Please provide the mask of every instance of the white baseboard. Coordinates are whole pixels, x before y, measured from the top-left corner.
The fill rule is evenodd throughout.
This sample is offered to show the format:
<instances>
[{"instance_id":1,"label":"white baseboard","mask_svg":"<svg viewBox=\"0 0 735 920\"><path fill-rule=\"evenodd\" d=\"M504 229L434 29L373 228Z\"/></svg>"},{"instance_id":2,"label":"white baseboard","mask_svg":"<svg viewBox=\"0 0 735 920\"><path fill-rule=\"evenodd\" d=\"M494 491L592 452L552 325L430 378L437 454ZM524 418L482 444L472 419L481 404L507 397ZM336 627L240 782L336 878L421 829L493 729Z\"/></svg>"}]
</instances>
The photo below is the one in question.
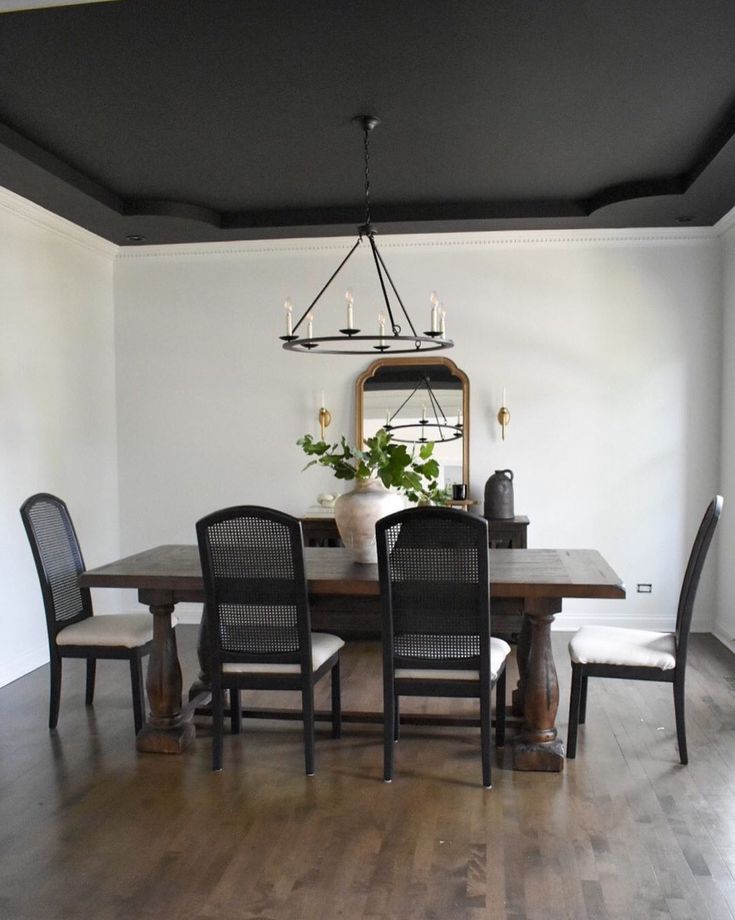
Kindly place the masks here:
<instances>
[{"instance_id":1,"label":"white baseboard","mask_svg":"<svg viewBox=\"0 0 735 920\"><path fill-rule=\"evenodd\" d=\"M5 686L43 665L48 663L49 659L48 647L46 647L29 650L10 661L0 663L0 687Z\"/></svg>"},{"instance_id":2,"label":"white baseboard","mask_svg":"<svg viewBox=\"0 0 735 920\"><path fill-rule=\"evenodd\" d=\"M727 648L731 651L735 653L735 637L733 637L731 633L726 633L719 626L714 626L711 630L712 634Z\"/></svg>"}]
</instances>

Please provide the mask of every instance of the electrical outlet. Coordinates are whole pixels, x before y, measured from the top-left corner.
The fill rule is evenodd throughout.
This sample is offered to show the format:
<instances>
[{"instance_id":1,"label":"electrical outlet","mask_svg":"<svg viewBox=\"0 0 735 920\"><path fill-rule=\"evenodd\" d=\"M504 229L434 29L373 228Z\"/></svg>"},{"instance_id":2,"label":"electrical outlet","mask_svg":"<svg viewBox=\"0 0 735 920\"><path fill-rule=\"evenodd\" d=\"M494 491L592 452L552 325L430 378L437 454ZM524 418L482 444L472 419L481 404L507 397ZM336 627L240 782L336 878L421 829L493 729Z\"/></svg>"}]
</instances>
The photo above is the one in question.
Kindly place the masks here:
<instances>
[{"instance_id":1,"label":"electrical outlet","mask_svg":"<svg viewBox=\"0 0 735 920\"><path fill-rule=\"evenodd\" d=\"M637 583L637 593L643 593L648 594L652 593L652 583Z\"/></svg>"}]
</instances>

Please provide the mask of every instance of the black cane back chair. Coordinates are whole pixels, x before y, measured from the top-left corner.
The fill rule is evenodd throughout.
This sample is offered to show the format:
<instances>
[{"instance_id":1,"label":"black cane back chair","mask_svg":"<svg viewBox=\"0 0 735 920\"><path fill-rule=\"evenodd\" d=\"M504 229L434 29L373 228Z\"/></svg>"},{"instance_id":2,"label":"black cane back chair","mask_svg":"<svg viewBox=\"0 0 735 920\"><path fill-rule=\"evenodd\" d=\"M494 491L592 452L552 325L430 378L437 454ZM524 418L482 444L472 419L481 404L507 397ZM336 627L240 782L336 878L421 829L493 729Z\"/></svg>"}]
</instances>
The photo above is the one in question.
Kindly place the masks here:
<instances>
[{"instance_id":1,"label":"black cane back chair","mask_svg":"<svg viewBox=\"0 0 735 920\"><path fill-rule=\"evenodd\" d=\"M29 540L41 587L45 610L50 656L50 695L49 728L54 730L58 721L62 675L62 661L65 657L86 659L86 705L92 705L95 687L96 663L98 659L129 660L132 690L134 722L136 735L142 727L145 715L142 670L142 657L150 652L153 635L152 617L147 613L94 615L90 591L78 586L78 578L85 568L77 536L66 504L59 498L45 492L29 497L21 506L20 513Z\"/></svg>"},{"instance_id":2,"label":"black cane back chair","mask_svg":"<svg viewBox=\"0 0 735 920\"><path fill-rule=\"evenodd\" d=\"M395 742L399 734L399 698L403 695L480 698L482 774L483 786L491 787L491 691L496 684L496 745L503 746L505 722L505 663L511 647L503 640L491 637L488 560L488 528L485 520L460 510L441 508L415 508L397 512L377 522L376 531L382 610L383 677L384 685L384 781L392 781Z\"/></svg>"},{"instance_id":3,"label":"black cane back chair","mask_svg":"<svg viewBox=\"0 0 735 920\"><path fill-rule=\"evenodd\" d=\"M332 737L340 737L341 725L339 653L345 642L333 635L311 632L301 524L298 519L271 509L255 506L239 506L218 511L200 520L196 526L206 594L205 619L210 657L213 722L213 770L222 770L224 721L223 690L230 691L231 733L239 734L241 726L240 690L247 689L296 690L302 694L306 775L314 775L314 686L326 673L331 673L332 709Z\"/></svg>"},{"instance_id":4,"label":"black cane back chair","mask_svg":"<svg viewBox=\"0 0 735 920\"><path fill-rule=\"evenodd\" d=\"M588 677L600 677L667 682L673 684L675 718L680 762L688 764L685 718L685 677L688 639L695 597L702 570L723 506L723 498L717 495L708 506L697 533L687 565L679 598L675 630L669 633L617 627L583 626L571 639L569 648L572 665L572 680L566 756L573 759L576 755L578 725L585 723Z\"/></svg>"}]
</instances>

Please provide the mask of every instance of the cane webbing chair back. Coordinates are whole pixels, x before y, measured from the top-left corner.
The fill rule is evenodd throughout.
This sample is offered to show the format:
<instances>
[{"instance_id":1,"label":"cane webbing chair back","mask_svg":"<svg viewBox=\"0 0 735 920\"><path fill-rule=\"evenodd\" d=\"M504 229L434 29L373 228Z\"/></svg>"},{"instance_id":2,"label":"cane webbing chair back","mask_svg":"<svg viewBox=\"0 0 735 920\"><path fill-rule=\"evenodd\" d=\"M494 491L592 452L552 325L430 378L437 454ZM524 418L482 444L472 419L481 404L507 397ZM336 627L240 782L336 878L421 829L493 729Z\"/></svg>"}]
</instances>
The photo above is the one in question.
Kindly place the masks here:
<instances>
[{"instance_id":1,"label":"cane webbing chair back","mask_svg":"<svg viewBox=\"0 0 735 920\"><path fill-rule=\"evenodd\" d=\"M479 699L483 786L490 788L492 775L491 692L496 685L496 739L499 746L504 742L505 660L509 647L501 640L490 640L488 532L487 520L450 508L415 508L392 514L376 523L376 533L383 620L384 781L392 782L394 745L400 735L400 696L474 697Z\"/></svg>"},{"instance_id":2,"label":"cane webbing chair back","mask_svg":"<svg viewBox=\"0 0 735 920\"><path fill-rule=\"evenodd\" d=\"M28 498L21 506L20 513L30 544L41 587L48 633L50 686L49 728L56 728L59 715L63 658L87 659L85 704L91 707L94 697L97 659L115 659L129 661L135 731L139 732L144 722L145 712L141 658L150 652L152 645L152 626L149 614L94 615L90 590L79 587L78 580L85 567L78 539L66 503L59 498L47 493L38 493Z\"/></svg>"},{"instance_id":3,"label":"cane webbing chair back","mask_svg":"<svg viewBox=\"0 0 735 920\"><path fill-rule=\"evenodd\" d=\"M308 661L310 653L310 624L300 520L282 513L257 506L239 506L214 513L197 522L197 530L207 598L206 614L209 625L213 653L220 662L264 662L283 663Z\"/></svg>"},{"instance_id":4,"label":"cane webbing chair back","mask_svg":"<svg viewBox=\"0 0 735 920\"><path fill-rule=\"evenodd\" d=\"M341 726L339 655L343 640L327 634L317 634L312 642L301 524L297 518L271 509L258 506L240 506L220 510L201 519L196 526L206 596L205 615L209 647L213 726L212 739L212 769L222 770L223 754L224 689L229 690L232 733L239 734L241 725L240 690L296 690L301 691L306 774L314 774L314 684L327 674L332 674L332 737L339 737Z\"/></svg>"},{"instance_id":5,"label":"cane webbing chair back","mask_svg":"<svg viewBox=\"0 0 735 920\"><path fill-rule=\"evenodd\" d=\"M47 493L39 493L28 498L21 507L21 516L31 547L41 586L49 634L52 639L60 629L91 616L93 612L89 590L78 587L78 577L85 569L80 547L67 506L61 499Z\"/></svg>"},{"instance_id":6,"label":"cane webbing chair back","mask_svg":"<svg viewBox=\"0 0 735 920\"><path fill-rule=\"evenodd\" d=\"M399 512L380 521L377 526L378 556L383 596L384 640L396 668L423 667L435 668L480 669L481 658L487 660L490 632L487 524L485 520L454 509L436 508L419 508Z\"/></svg>"}]
</instances>

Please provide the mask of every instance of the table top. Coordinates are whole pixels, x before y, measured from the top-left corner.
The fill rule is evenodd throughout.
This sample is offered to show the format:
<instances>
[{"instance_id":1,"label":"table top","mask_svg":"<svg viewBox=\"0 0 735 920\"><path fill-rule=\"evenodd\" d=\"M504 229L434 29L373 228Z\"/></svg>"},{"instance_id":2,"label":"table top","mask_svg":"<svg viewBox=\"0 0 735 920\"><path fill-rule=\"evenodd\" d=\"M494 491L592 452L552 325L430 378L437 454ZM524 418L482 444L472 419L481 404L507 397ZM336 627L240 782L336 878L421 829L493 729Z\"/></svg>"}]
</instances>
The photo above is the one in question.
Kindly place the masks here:
<instances>
[{"instance_id":1,"label":"table top","mask_svg":"<svg viewBox=\"0 0 735 920\"><path fill-rule=\"evenodd\" d=\"M489 549L491 596L497 597L604 598L625 598L625 588L620 578L597 550L585 549ZM81 587L133 588L140 590L168 591L187 595L188 600L204 591L198 548L194 545L162 545L87 571L80 578ZM379 595L378 566L352 563L343 548L307 548L304 552L309 590L312 595L339 595L370 596Z\"/></svg>"}]
</instances>

